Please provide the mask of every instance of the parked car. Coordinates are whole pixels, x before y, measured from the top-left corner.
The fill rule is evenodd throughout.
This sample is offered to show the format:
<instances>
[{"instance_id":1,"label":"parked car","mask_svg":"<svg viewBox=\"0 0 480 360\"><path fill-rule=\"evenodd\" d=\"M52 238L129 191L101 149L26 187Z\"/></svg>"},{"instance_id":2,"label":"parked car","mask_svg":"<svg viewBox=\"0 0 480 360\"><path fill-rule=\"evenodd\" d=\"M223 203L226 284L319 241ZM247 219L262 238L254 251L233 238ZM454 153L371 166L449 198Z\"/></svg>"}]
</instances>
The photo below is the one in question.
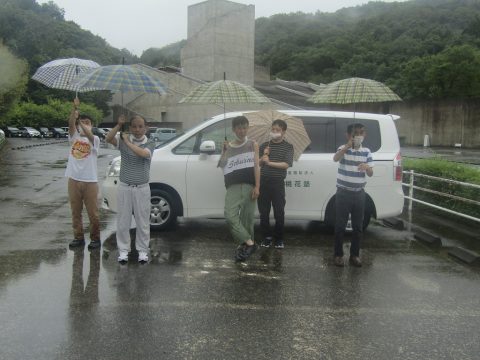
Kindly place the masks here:
<instances>
[{"instance_id":1,"label":"parked car","mask_svg":"<svg viewBox=\"0 0 480 360\"><path fill-rule=\"evenodd\" d=\"M46 138L50 138L53 137L52 131L50 130L46 127L39 127L38 129L42 137Z\"/></svg>"},{"instance_id":2,"label":"parked car","mask_svg":"<svg viewBox=\"0 0 480 360\"><path fill-rule=\"evenodd\" d=\"M163 142L172 138L176 136L176 129L172 128L156 128L156 130L149 135L150 139L156 142Z\"/></svg>"},{"instance_id":3,"label":"parked car","mask_svg":"<svg viewBox=\"0 0 480 360\"><path fill-rule=\"evenodd\" d=\"M4 132L6 137L24 137L22 136L26 133L16 127L10 126L4 126L6 127L2 127L2 129Z\"/></svg>"},{"instance_id":4,"label":"parked car","mask_svg":"<svg viewBox=\"0 0 480 360\"><path fill-rule=\"evenodd\" d=\"M52 133L52 137L57 138L67 138L68 136L68 129L66 132L63 128L57 127L54 127L50 128L50 130Z\"/></svg>"},{"instance_id":5,"label":"parked car","mask_svg":"<svg viewBox=\"0 0 480 360\"><path fill-rule=\"evenodd\" d=\"M41 136L40 132L32 127L20 127L19 129L25 133L27 134L25 136L29 138L35 137L40 138Z\"/></svg>"},{"instance_id":6,"label":"parked car","mask_svg":"<svg viewBox=\"0 0 480 360\"><path fill-rule=\"evenodd\" d=\"M101 140L104 139L105 139L106 133L103 129L96 127L92 127L92 131L93 135L94 135L98 136Z\"/></svg>"},{"instance_id":7,"label":"parked car","mask_svg":"<svg viewBox=\"0 0 480 360\"><path fill-rule=\"evenodd\" d=\"M286 110L282 113L302 119L312 142L298 160L288 170L285 182L286 190L286 200L285 217L289 219L320 220L332 226L335 221L335 207L336 179L338 164L333 161L333 156L339 146L346 142L346 129L349 124L359 122L365 125L368 134L363 145L370 148L375 165L373 177L367 179L364 227L368 226L371 216L380 219L401 214L404 202L400 147L397 131L394 122L399 116L361 113L296 110ZM220 115L204 122L176 138L157 147L152 158L150 174L151 200L151 211L150 222L152 229L164 229L173 224L178 216L186 218L219 218L223 217L225 191L223 173L217 167L226 130L228 139L232 139L231 121L236 116L243 114L239 112L234 112ZM113 210L117 209L116 194L119 181L120 156L112 160L103 183L104 203Z\"/></svg>"}]
</instances>

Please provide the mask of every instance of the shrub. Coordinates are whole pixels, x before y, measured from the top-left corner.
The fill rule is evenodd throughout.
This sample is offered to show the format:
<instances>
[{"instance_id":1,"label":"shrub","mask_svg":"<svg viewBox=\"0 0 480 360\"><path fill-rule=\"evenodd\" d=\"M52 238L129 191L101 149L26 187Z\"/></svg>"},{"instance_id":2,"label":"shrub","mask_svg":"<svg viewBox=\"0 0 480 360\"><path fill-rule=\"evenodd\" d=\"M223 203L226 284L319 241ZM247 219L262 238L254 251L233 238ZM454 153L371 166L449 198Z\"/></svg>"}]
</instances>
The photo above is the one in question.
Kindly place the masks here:
<instances>
[{"instance_id":1,"label":"shrub","mask_svg":"<svg viewBox=\"0 0 480 360\"><path fill-rule=\"evenodd\" d=\"M414 172L446 179L480 185L480 170L468 165L440 159L404 159L403 166L405 170L414 170ZM471 200L480 201L480 190L475 188L454 184L433 179L429 179L420 177L415 177L414 185L440 192L453 195ZM480 206L475 204L453 199L419 190L414 190L415 194L415 198L443 207L472 216L480 218ZM409 183L410 179L410 175L404 175L404 183ZM404 187L407 194L408 188Z\"/></svg>"},{"instance_id":2,"label":"shrub","mask_svg":"<svg viewBox=\"0 0 480 360\"><path fill-rule=\"evenodd\" d=\"M14 126L30 126L35 127L44 126L48 127L61 126L67 126L69 117L72 107L71 102L67 102L54 99L49 99L47 104L39 105L29 102L20 103L13 107L6 115L3 120L3 123ZM103 113L94 106L89 104L82 103L79 108L80 112L91 116L95 124L99 123L103 117Z\"/></svg>"}]
</instances>

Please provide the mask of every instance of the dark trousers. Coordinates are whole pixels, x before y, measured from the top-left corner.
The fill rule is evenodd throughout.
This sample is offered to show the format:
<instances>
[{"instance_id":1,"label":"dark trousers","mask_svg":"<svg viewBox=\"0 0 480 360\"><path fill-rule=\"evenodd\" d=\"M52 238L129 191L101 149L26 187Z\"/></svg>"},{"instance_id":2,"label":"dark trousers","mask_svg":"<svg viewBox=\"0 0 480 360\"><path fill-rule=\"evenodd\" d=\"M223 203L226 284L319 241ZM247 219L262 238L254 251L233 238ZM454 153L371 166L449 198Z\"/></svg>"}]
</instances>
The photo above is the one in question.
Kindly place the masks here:
<instances>
[{"instance_id":1,"label":"dark trousers","mask_svg":"<svg viewBox=\"0 0 480 360\"><path fill-rule=\"evenodd\" d=\"M268 178L262 177L260 183L260 194L257 202L260 215L260 223L262 234L264 238L273 236L276 239L283 240L284 220L284 210L286 202L285 197L285 187L283 178ZM270 212L272 205L273 208L275 223L273 234L272 233L269 222Z\"/></svg>"},{"instance_id":2,"label":"dark trousers","mask_svg":"<svg viewBox=\"0 0 480 360\"><path fill-rule=\"evenodd\" d=\"M352 234L350 252L350 256L359 256L360 248L360 243L363 233L363 225L365 202L365 194L364 190L358 191L350 191L339 188L337 188L335 203L336 203L335 232L335 237L334 256L343 256L343 241L345 230L348 221L349 213L351 216L351 221L353 230Z\"/></svg>"}]
</instances>

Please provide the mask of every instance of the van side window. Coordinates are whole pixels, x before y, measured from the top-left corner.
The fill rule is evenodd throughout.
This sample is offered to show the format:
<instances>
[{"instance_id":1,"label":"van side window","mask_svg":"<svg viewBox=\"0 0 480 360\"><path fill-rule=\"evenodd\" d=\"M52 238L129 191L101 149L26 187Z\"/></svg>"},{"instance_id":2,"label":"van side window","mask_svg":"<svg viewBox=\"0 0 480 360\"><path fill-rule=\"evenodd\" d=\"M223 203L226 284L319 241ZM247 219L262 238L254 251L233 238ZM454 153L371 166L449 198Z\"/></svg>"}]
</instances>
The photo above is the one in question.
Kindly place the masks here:
<instances>
[{"instance_id":1,"label":"van side window","mask_svg":"<svg viewBox=\"0 0 480 360\"><path fill-rule=\"evenodd\" d=\"M194 135L175 147L172 151L174 154L179 155L192 155L196 144L197 135Z\"/></svg>"},{"instance_id":2,"label":"van side window","mask_svg":"<svg viewBox=\"0 0 480 360\"><path fill-rule=\"evenodd\" d=\"M377 120L363 119L356 119L336 118L336 129L335 136L336 150L340 146L346 143L346 134L348 125L354 123L362 123L365 127L367 135L362 145L369 148L372 153L377 151L380 149L382 140L381 139L379 124Z\"/></svg>"},{"instance_id":3,"label":"van side window","mask_svg":"<svg viewBox=\"0 0 480 360\"><path fill-rule=\"evenodd\" d=\"M206 128L200 131L174 148L172 152L177 155L187 155L200 154L199 148L202 142L208 140L213 140L215 143L215 147L216 149L215 154L221 154L223 143L225 139L225 131L226 131L227 138L229 142L234 138L231 126L232 119L226 119L225 121L221 121Z\"/></svg>"},{"instance_id":4,"label":"van side window","mask_svg":"<svg viewBox=\"0 0 480 360\"><path fill-rule=\"evenodd\" d=\"M332 153L336 152L335 143L335 119L331 118L317 117L298 117L303 120L304 126L311 140L311 144L305 149L304 153L308 154L319 153ZM287 132L288 134L288 127Z\"/></svg>"},{"instance_id":5,"label":"van side window","mask_svg":"<svg viewBox=\"0 0 480 360\"><path fill-rule=\"evenodd\" d=\"M230 141L234 138L231 126L232 120L231 118L219 122L208 127L202 130L198 134L198 139L197 143L195 147L195 153L199 155L199 150L200 144L204 141L211 140L215 142L215 154L221 154L222 147L225 140L225 135L226 133L227 140Z\"/></svg>"}]
</instances>

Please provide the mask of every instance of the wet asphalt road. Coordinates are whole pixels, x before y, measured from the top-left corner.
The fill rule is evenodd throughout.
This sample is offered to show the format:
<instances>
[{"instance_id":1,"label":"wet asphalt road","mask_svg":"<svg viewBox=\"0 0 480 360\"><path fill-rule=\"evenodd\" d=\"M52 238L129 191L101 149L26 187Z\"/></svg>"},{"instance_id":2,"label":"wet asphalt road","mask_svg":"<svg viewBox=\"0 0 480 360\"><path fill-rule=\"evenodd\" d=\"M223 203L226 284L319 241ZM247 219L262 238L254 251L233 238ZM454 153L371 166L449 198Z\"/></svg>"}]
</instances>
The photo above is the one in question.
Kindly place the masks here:
<instances>
[{"instance_id":1,"label":"wet asphalt road","mask_svg":"<svg viewBox=\"0 0 480 360\"><path fill-rule=\"evenodd\" d=\"M430 249L412 240L412 233L396 231L375 223L368 228L363 246L364 268L335 268L331 261L333 238L319 223L287 222L285 250L259 250L246 265L235 265L232 259L234 248L223 220L181 221L173 231L151 234L152 260L147 266L132 262L125 266L117 265L113 214L102 210L102 228L103 250L95 252L67 250L71 236L70 213L63 175L67 151L66 143L56 142L48 145L2 152L0 164L0 312L0 359L332 359L478 359L480 348L478 337L480 326L480 272L450 259L443 252ZM99 173L101 177L114 151L105 149L99 161ZM15 139L9 142L18 145L28 141Z\"/></svg>"}]
</instances>

